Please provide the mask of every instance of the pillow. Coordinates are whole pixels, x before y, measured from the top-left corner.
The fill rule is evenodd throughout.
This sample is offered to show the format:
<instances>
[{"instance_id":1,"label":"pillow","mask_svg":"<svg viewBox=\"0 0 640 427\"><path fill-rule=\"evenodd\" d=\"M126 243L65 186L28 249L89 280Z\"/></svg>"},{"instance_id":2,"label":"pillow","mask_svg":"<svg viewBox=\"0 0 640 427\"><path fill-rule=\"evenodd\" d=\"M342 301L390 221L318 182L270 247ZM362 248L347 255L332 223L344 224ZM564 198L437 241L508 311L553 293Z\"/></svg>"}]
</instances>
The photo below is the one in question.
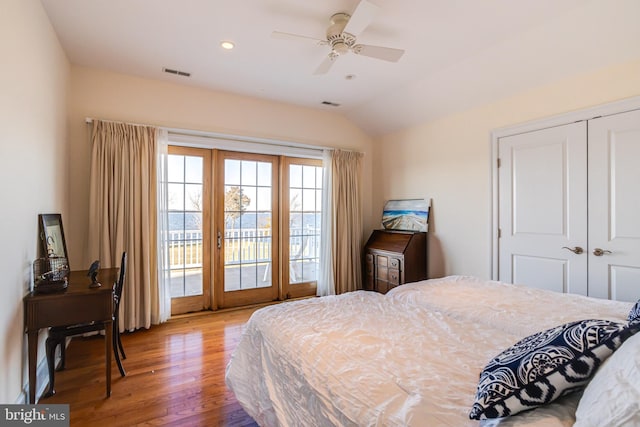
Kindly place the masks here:
<instances>
[{"instance_id":1,"label":"pillow","mask_svg":"<svg viewBox=\"0 0 640 427\"><path fill-rule=\"evenodd\" d=\"M591 319L568 323L534 334L521 340L492 359L481 373L474 403L469 415L471 419L481 419L505 417L549 403L562 396L582 388L593 375L602 362L627 338L636 331L625 324L606 320L595 320Z\"/></svg>"},{"instance_id":2,"label":"pillow","mask_svg":"<svg viewBox=\"0 0 640 427\"><path fill-rule=\"evenodd\" d=\"M640 300L633 306L629 314L627 319L629 323L633 323L640 322Z\"/></svg>"},{"instance_id":3,"label":"pillow","mask_svg":"<svg viewBox=\"0 0 640 427\"><path fill-rule=\"evenodd\" d=\"M575 427L594 427L608 426L623 427L640 426L640 334L636 334L625 342L600 368L586 387L577 407Z\"/></svg>"}]
</instances>

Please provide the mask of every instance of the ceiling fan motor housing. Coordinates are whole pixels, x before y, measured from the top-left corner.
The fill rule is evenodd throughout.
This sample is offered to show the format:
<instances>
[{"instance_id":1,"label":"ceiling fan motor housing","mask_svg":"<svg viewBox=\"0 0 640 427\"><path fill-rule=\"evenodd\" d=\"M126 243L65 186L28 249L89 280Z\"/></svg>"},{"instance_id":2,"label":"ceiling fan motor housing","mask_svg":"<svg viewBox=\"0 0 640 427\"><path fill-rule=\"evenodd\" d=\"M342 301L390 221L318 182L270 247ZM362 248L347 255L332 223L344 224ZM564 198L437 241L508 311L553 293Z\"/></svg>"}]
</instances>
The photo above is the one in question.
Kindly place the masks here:
<instances>
[{"instance_id":1,"label":"ceiling fan motor housing","mask_svg":"<svg viewBox=\"0 0 640 427\"><path fill-rule=\"evenodd\" d=\"M344 55L352 48L356 41L356 37L351 34L343 32L343 31L351 16L345 13L335 13L330 20L330 24L331 24L327 30L327 42L331 45L333 53L337 55Z\"/></svg>"}]
</instances>

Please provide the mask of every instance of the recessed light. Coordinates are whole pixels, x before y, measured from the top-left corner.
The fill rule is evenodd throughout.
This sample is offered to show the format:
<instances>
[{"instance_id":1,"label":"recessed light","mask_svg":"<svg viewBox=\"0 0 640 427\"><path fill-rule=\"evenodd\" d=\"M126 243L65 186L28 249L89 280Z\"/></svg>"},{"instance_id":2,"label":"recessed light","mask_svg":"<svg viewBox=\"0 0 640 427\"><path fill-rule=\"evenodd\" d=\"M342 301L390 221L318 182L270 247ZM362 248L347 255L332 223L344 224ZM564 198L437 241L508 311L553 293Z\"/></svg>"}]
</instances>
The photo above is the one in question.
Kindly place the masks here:
<instances>
[{"instance_id":1,"label":"recessed light","mask_svg":"<svg viewBox=\"0 0 640 427\"><path fill-rule=\"evenodd\" d=\"M232 50L235 46L235 44L231 41L227 41L225 40L220 42L220 46L224 49L228 50Z\"/></svg>"}]
</instances>

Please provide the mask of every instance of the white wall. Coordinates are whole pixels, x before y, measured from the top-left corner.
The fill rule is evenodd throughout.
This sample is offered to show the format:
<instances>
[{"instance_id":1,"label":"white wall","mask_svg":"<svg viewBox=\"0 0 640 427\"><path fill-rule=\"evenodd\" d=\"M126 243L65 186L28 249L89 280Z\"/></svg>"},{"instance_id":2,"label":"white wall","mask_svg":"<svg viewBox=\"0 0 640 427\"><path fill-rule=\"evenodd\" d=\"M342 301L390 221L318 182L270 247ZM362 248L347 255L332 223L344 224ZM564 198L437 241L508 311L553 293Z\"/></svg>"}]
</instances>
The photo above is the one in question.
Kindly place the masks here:
<instances>
[{"instance_id":1,"label":"white wall","mask_svg":"<svg viewBox=\"0 0 640 427\"><path fill-rule=\"evenodd\" d=\"M86 117L246 136L298 142L314 145L345 148L365 153L363 170L364 198L363 202L365 235L376 225L371 205L372 140L355 125L335 113L306 108L225 93L210 91L180 84L145 79L93 69L73 66L68 116L71 149L70 192L70 210L65 228L72 266L88 266L91 260L86 258L87 248L89 176L91 149Z\"/></svg>"},{"instance_id":2,"label":"white wall","mask_svg":"<svg viewBox=\"0 0 640 427\"><path fill-rule=\"evenodd\" d=\"M490 278L491 167L490 132L494 129L606 103L640 94L640 60L568 79L467 111L452 115L380 138L377 142L374 163L374 188L380 190L374 195L373 208L379 212L385 199L430 196L434 199L429 238L429 277L436 277L453 274L467 274Z\"/></svg>"},{"instance_id":3,"label":"white wall","mask_svg":"<svg viewBox=\"0 0 640 427\"><path fill-rule=\"evenodd\" d=\"M0 9L0 95L0 199L2 206L0 233L3 243L0 247L0 276L2 280L2 297L0 301L0 367L2 371L0 385L0 403L16 403L20 399L23 385L27 383L26 338L24 331L22 298L29 289L31 264L37 255L37 214L42 213L61 213L66 220L67 187L66 98L70 68L39 0L3 0ZM44 354L41 339L39 356L42 362Z\"/></svg>"}]
</instances>

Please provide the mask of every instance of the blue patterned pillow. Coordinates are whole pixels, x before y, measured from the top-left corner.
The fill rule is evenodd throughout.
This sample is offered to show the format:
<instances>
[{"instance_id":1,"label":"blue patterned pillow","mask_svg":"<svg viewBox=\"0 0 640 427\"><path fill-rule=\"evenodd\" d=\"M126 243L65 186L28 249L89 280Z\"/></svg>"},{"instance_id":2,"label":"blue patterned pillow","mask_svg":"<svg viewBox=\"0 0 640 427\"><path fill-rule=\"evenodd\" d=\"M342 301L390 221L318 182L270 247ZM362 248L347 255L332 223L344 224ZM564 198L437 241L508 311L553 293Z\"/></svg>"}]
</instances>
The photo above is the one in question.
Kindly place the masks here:
<instances>
[{"instance_id":1,"label":"blue patterned pillow","mask_svg":"<svg viewBox=\"0 0 640 427\"><path fill-rule=\"evenodd\" d=\"M609 356L630 336L640 328L640 324L631 326L621 323L603 320L582 320L558 326L532 335L521 340L492 359L481 373L474 404L469 415L471 419L481 419L505 417L549 403L564 395L580 389L585 385L603 361Z\"/></svg>"},{"instance_id":2,"label":"blue patterned pillow","mask_svg":"<svg viewBox=\"0 0 640 427\"><path fill-rule=\"evenodd\" d=\"M640 300L638 300L634 306L632 308L629 314L627 319L629 323L636 323L640 322Z\"/></svg>"}]
</instances>

